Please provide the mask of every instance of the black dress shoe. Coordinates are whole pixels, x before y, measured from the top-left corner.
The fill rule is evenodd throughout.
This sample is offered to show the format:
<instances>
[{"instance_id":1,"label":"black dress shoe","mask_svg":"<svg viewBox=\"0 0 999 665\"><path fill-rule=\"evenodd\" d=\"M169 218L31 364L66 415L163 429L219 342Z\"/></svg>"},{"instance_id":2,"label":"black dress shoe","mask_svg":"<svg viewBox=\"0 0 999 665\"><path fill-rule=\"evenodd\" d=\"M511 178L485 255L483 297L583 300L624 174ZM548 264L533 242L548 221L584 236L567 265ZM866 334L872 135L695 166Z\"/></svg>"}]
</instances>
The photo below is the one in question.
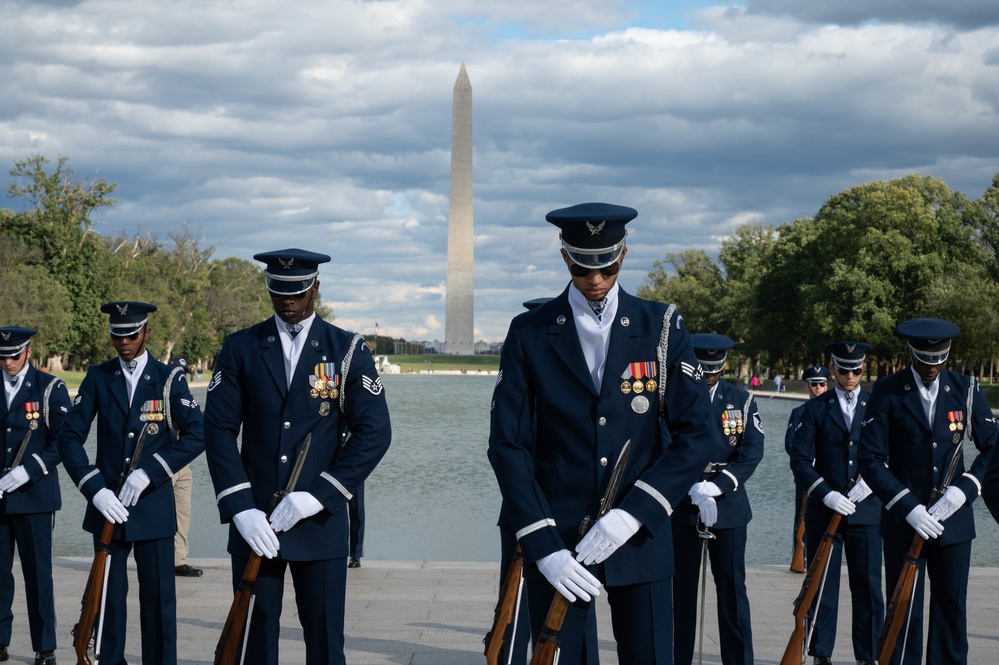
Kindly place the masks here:
<instances>
[{"instance_id":1,"label":"black dress shoe","mask_svg":"<svg viewBox=\"0 0 999 665\"><path fill-rule=\"evenodd\" d=\"M348 568L357 568L361 567L360 558L358 557L349 557Z\"/></svg>"},{"instance_id":2,"label":"black dress shoe","mask_svg":"<svg viewBox=\"0 0 999 665\"><path fill-rule=\"evenodd\" d=\"M203 575L203 570L201 569L195 568L187 564L179 566L175 566L175 572L176 576L189 577L199 577Z\"/></svg>"},{"instance_id":3,"label":"black dress shoe","mask_svg":"<svg viewBox=\"0 0 999 665\"><path fill-rule=\"evenodd\" d=\"M875 660L871 659L861 659L857 661L857 665L877 665Z\"/></svg>"},{"instance_id":4,"label":"black dress shoe","mask_svg":"<svg viewBox=\"0 0 999 665\"><path fill-rule=\"evenodd\" d=\"M35 657L34 664L37 665L56 665L57 661L53 650L50 650L37 652Z\"/></svg>"},{"instance_id":5,"label":"black dress shoe","mask_svg":"<svg viewBox=\"0 0 999 665\"><path fill-rule=\"evenodd\" d=\"M9 660L9 656L7 646L3 645L0 645L0 661L5 661Z\"/></svg>"},{"instance_id":6,"label":"black dress shoe","mask_svg":"<svg viewBox=\"0 0 999 665\"><path fill-rule=\"evenodd\" d=\"M831 658L826 656L815 656L814 659L814 665L832 665Z\"/></svg>"}]
</instances>

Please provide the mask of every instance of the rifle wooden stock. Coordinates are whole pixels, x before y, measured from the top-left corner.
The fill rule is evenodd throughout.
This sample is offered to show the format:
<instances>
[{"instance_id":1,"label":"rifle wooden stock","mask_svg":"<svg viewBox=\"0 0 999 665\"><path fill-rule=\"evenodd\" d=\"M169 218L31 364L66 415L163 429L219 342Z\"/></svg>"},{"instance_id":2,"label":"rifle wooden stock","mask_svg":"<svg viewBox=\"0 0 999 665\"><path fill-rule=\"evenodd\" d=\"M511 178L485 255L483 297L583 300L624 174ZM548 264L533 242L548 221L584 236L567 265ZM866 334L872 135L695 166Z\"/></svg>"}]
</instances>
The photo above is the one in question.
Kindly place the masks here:
<instances>
[{"instance_id":1,"label":"rifle wooden stock","mask_svg":"<svg viewBox=\"0 0 999 665\"><path fill-rule=\"evenodd\" d=\"M794 603L794 629L779 665L802 665L805 644L804 643L807 633L807 615L813 604L816 597L827 566L834 539L842 519L842 514L835 513L831 519L823 538L811 561L800 592Z\"/></svg>"},{"instance_id":2,"label":"rifle wooden stock","mask_svg":"<svg viewBox=\"0 0 999 665\"><path fill-rule=\"evenodd\" d=\"M908 552L900 575L887 610L883 629L878 641L878 662L884 665L889 663L896 647L898 638L907 620L908 610L918 577L919 563L922 547L925 542L917 533Z\"/></svg>"},{"instance_id":3,"label":"rifle wooden stock","mask_svg":"<svg viewBox=\"0 0 999 665\"><path fill-rule=\"evenodd\" d=\"M219 640L215 652L214 665L238 665L247 628L250 608L261 563L262 557L251 551L247 564L237 588Z\"/></svg>"},{"instance_id":4,"label":"rifle wooden stock","mask_svg":"<svg viewBox=\"0 0 999 665\"><path fill-rule=\"evenodd\" d=\"M556 591L544 624L534 649L530 665L554 665L560 642L558 637L570 602L560 593Z\"/></svg>"},{"instance_id":5,"label":"rifle wooden stock","mask_svg":"<svg viewBox=\"0 0 999 665\"><path fill-rule=\"evenodd\" d=\"M77 659L77 665L93 665L88 653L88 648L94 636L94 629L97 617L100 611L102 593L105 582L106 563L109 555L109 548L115 525L112 521L107 521L103 528L96 549L94 558L81 602L81 614L79 622L75 625L72 633L74 638L73 644ZM95 649L100 646L95 644Z\"/></svg>"},{"instance_id":6,"label":"rifle wooden stock","mask_svg":"<svg viewBox=\"0 0 999 665\"><path fill-rule=\"evenodd\" d=\"M804 542L804 534L805 528L804 515L809 495L805 494L802 500L795 529L793 554L790 566L790 571L798 573L805 573L804 553L805 549Z\"/></svg>"},{"instance_id":7,"label":"rifle wooden stock","mask_svg":"<svg viewBox=\"0 0 999 665\"><path fill-rule=\"evenodd\" d=\"M507 628L511 623L515 608L523 567L523 555L520 545L518 545L507 571L494 614L494 621L492 627L483 640L487 665L500 665L500 657L504 641L503 639Z\"/></svg>"}]
</instances>

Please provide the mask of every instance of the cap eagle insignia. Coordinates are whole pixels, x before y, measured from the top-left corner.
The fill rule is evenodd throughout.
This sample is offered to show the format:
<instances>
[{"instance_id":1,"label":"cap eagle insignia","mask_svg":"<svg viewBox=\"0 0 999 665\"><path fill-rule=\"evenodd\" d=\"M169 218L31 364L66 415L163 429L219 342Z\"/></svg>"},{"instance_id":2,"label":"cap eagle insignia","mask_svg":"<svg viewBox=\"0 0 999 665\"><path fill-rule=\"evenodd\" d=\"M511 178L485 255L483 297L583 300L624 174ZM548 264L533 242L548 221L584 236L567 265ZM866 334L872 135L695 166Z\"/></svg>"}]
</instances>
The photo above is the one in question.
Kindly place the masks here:
<instances>
[{"instance_id":1,"label":"cap eagle insignia","mask_svg":"<svg viewBox=\"0 0 999 665\"><path fill-rule=\"evenodd\" d=\"M123 316L127 314L128 304L126 303L127 304L119 305L115 304L115 306L117 310L119 315Z\"/></svg>"},{"instance_id":2,"label":"cap eagle insignia","mask_svg":"<svg viewBox=\"0 0 999 665\"><path fill-rule=\"evenodd\" d=\"M1 336L4 341L9 341L12 333L8 332L2 332L4 333L0 333L0 338Z\"/></svg>"},{"instance_id":3,"label":"cap eagle insignia","mask_svg":"<svg viewBox=\"0 0 999 665\"><path fill-rule=\"evenodd\" d=\"M286 259L278 258L278 260L282 268L286 270L291 269L293 265L295 259L293 258Z\"/></svg>"},{"instance_id":4,"label":"cap eagle insignia","mask_svg":"<svg viewBox=\"0 0 999 665\"><path fill-rule=\"evenodd\" d=\"M937 344L942 340L937 339L931 339L929 340L926 341L931 345L935 345Z\"/></svg>"},{"instance_id":5,"label":"cap eagle insignia","mask_svg":"<svg viewBox=\"0 0 999 665\"><path fill-rule=\"evenodd\" d=\"M586 225L590 232L592 236L600 234L604 227L607 221L602 221L598 224L594 224L588 221L587 220Z\"/></svg>"},{"instance_id":6,"label":"cap eagle insignia","mask_svg":"<svg viewBox=\"0 0 999 665\"><path fill-rule=\"evenodd\" d=\"M856 344L851 345L847 344L845 347L848 353L854 353L856 346Z\"/></svg>"}]
</instances>

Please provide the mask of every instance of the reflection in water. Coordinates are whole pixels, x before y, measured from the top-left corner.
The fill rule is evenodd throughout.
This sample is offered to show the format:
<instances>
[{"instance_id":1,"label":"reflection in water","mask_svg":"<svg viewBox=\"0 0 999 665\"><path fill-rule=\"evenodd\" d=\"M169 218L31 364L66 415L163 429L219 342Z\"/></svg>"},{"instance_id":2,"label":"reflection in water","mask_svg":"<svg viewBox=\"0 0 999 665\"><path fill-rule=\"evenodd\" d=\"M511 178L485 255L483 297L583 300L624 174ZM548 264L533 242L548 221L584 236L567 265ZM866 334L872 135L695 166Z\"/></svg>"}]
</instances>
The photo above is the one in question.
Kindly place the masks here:
<instances>
[{"instance_id":1,"label":"reflection in water","mask_svg":"<svg viewBox=\"0 0 999 665\"><path fill-rule=\"evenodd\" d=\"M457 376L387 375L383 377L394 431L392 448L367 482L365 556L376 559L448 561L499 561L499 537L495 525L500 502L498 489L486 456L490 399L495 376ZM767 433L765 455L755 475L748 483L754 517L748 528L747 562L751 564L789 564L794 491L783 443L788 414L799 402L765 397L757 400ZM227 528L219 524L213 490L203 455L194 462L195 486L190 558L225 557ZM64 508L56 515L55 552L57 556L88 556L92 551L92 539L80 529L84 506L83 497L61 471ZM973 550L972 565L999 565L999 530L980 500L975 505L978 534ZM205 389L192 391L203 405ZM88 448L92 459L94 428Z\"/></svg>"}]
</instances>

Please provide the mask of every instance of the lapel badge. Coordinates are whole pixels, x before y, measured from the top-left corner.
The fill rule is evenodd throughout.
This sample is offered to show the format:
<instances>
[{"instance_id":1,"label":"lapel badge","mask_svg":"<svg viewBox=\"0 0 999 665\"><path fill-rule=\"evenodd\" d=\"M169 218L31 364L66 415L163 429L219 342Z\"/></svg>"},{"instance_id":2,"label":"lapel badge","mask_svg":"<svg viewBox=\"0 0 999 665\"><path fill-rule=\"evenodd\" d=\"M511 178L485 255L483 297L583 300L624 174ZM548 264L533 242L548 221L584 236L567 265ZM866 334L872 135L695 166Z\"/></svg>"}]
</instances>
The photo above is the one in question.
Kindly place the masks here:
<instances>
[{"instance_id":1,"label":"lapel badge","mask_svg":"<svg viewBox=\"0 0 999 665\"><path fill-rule=\"evenodd\" d=\"M620 320L620 324L624 327L628 327L630 325L630 321L628 317L627 317L622 316Z\"/></svg>"},{"instance_id":2,"label":"lapel badge","mask_svg":"<svg viewBox=\"0 0 999 665\"><path fill-rule=\"evenodd\" d=\"M267 337L267 342L272 343L275 341L275 337L272 335Z\"/></svg>"},{"instance_id":3,"label":"lapel badge","mask_svg":"<svg viewBox=\"0 0 999 665\"><path fill-rule=\"evenodd\" d=\"M324 417L330 414L330 404L326 401L322 401L319 406L319 415Z\"/></svg>"},{"instance_id":4,"label":"lapel badge","mask_svg":"<svg viewBox=\"0 0 999 665\"><path fill-rule=\"evenodd\" d=\"M566 322L566 317L563 315L559 315L556 320L557 324L562 325Z\"/></svg>"},{"instance_id":5,"label":"lapel badge","mask_svg":"<svg viewBox=\"0 0 999 665\"><path fill-rule=\"evenodd\" d=\"M730 435L728 441L729 445L733 447L737 445L737 436L733 434L734 435Z\"/></svg>"}]
</instances>

